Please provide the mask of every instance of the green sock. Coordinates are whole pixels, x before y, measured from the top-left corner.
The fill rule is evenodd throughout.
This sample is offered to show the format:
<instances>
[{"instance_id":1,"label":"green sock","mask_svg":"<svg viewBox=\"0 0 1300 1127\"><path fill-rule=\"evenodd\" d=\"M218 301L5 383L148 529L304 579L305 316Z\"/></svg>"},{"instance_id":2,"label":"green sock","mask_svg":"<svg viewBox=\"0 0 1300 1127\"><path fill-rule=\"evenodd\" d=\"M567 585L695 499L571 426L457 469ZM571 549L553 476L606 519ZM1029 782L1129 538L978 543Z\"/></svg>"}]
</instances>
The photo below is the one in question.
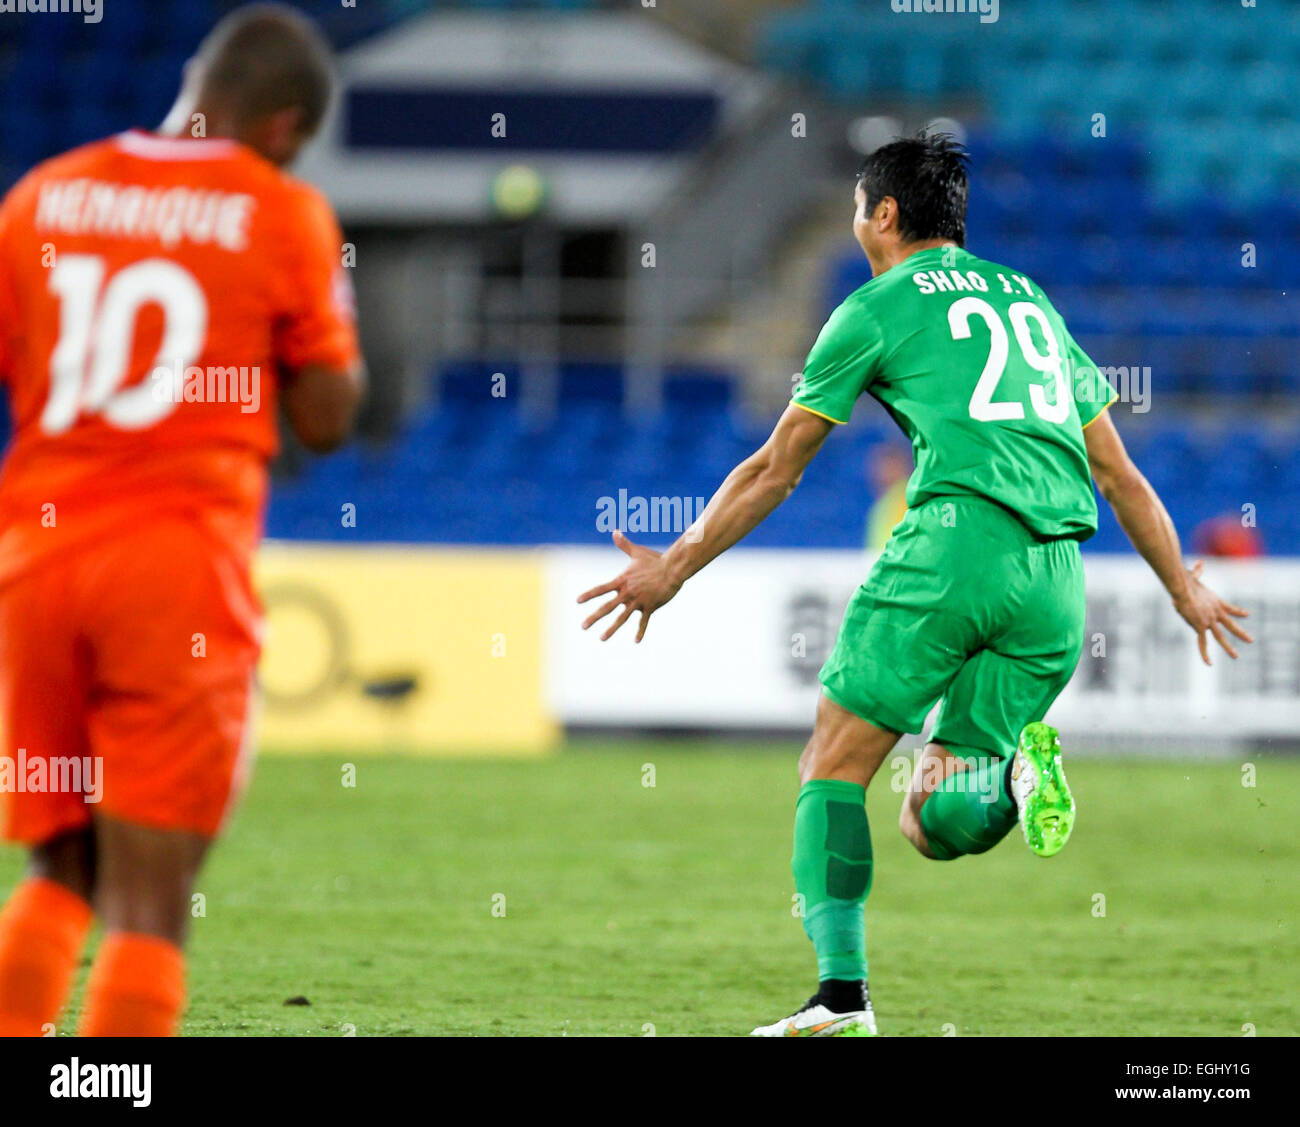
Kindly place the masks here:
<instances>
[{"instance_id":1,"label":"green sock","mask_svg":"<svg viewBox=\"0 0 1300 1127\"><path fill-rule=\"evenodd\" d=\"M792 867L797 890L803 898L803 926L817 953L819 979L859 980L867 977L864 906L872 880L872 849L865 807L865 786L840 780L811 780L801 787L796 808Z\"/></svg>"},{"instance_id":2,"label":"green sock","mask_svg":"<svg viewBox=\"0 0 1300 1127\"><path fill-rule=\"evenodd\" d=\"M1017 809L1007 784L1008 760L994 757L968 758L971 765L967 770L954 773L929 795L921 809L920 821L932 854L939 860L948 860L966 854L977 854L990 850L1017 824Z\"/></svg>"}]
</instances>

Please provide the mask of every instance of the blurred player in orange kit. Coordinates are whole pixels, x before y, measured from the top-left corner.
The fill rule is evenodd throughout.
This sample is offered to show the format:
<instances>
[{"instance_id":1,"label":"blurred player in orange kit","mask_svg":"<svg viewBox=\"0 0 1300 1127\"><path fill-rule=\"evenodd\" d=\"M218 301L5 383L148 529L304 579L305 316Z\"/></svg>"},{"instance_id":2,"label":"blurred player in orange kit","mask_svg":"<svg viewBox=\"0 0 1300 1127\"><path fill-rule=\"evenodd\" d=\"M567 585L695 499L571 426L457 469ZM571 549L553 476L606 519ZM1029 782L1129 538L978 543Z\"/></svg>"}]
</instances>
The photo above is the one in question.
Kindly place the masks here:
<instances>
[{"instance_id":1,"label":"blurred player in orange kit","mask_svg":"<svg viewBox=\"0 0 1300 1127\"><path fill-rule=\"evenodd\" d=\"M133 131L71 151L40 165L15 186L0 208L0 376L9 392L16 432L0 474L0 816L5 837L31 846L31 869L0 913L0 1035L36 1035L61 1012L93 914L106 932L92 968L79 1032L85 1035L165 1035L174 1032L184 1001L183 944L194 878L247 775L249 706L262 622L248 574L261 529L270 460L277 448L277 404L308 448L328 451L350 431L364 387L338 225L324 197L281 171L321 124L332 86L329 48L306 18L279 5L257 5L234 12L209 35L187 67L177 105L157 133Z\"/></svg>"}]
</instances>

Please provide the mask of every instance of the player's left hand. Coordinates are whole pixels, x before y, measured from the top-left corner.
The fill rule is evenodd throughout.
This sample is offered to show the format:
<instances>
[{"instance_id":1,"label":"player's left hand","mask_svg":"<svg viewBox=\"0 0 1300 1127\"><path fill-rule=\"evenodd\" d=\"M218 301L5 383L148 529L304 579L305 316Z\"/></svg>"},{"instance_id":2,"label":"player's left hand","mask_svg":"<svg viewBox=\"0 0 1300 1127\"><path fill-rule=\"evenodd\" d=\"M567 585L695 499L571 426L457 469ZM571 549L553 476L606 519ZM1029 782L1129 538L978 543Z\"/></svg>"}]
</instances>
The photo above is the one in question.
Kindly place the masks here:
<instances>
[{"instance_id":1,"label":"player's left hand","mask_svg":"<svg viewBox=\"0 0 1300 1127\"><path fill-rule=\"evenodd\" d=\"M613 541L632 561L616 579L586 591L577 600L580 604L611 592L613 596L582 623L585 631L620 606L624 608L619 617L602 634L601 641L608 640L621 628L634 611L640 613L639 626L635 641L639 643L644 637L651 614L672 599L680 588L680 583L671 579L663 565L661 553L633 543L620 531L613 532Z\"/></svg>"},{"instance_id":2,"label":"player's left hand","mask_svg":"<svg viewBox=\"0 0 1300 1127\"><path fill-rule=\"evenodd\" d=\"M1253 637L1238 625L1234 619L1248 617L1249 612L1222 599L1202 581L1204 562L1199 560L1187 572L1188 581L1185 592L1174 599L1174 607L1198 635L1198 646L1202 660L1207 665L1211 664L1206 632L1210 633L1232 660L1238 658L1238 652L1225 635L1225 629L1247 644L1253 642Z\"/></svg>"}]
</instances>

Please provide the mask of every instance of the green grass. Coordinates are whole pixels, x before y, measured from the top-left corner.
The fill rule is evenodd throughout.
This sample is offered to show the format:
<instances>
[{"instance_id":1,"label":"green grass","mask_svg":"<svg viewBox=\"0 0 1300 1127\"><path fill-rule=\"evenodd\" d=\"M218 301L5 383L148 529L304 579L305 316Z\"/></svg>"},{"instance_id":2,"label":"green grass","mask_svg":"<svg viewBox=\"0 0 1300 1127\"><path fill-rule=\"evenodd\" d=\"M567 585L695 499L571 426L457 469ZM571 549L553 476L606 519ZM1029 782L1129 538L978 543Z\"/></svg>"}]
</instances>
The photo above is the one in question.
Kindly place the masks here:
<instances>
[{"instance_id":1,"label":"green grass","mask_svg":"<svg viewBox=\"0 0 1300 1127\"><path fill-rule=\"evenodd\" d=\"M815 963L791 906L789 859L796 751L677 742L582 744L546 760L475 762L390 757L358 759L356 788L341 786L341 756L262 758L250 796L201 881L207 915L193 921L188 1034L418 1034L643 1035L735 1034L785 1015L812 991ZM1079 803L1078 829L1066 851L1049 861L1030 856L1017 832L988 855L942 864L921 859L898 835L890 771L882 769L869 798L877 870L867 913L872 992L882 1033L892 1035L984 1034L1240 1035L1247 1022L1261 1035L1300 1033L1300 952L1297 948L1300 761L1259 757L1256 788L1244 788L1239 762L1073 760L1068 771ZM0 891L17 880L21 857L0 851ZM656 786L643 787L643 764L654 764ZM493 915L494 895L505 895L505 916ZM1105 895L1105 916L1093 915L1096 894ZM284 1005L301 994L311 1006Z\"/></svg>"}]
</instances>

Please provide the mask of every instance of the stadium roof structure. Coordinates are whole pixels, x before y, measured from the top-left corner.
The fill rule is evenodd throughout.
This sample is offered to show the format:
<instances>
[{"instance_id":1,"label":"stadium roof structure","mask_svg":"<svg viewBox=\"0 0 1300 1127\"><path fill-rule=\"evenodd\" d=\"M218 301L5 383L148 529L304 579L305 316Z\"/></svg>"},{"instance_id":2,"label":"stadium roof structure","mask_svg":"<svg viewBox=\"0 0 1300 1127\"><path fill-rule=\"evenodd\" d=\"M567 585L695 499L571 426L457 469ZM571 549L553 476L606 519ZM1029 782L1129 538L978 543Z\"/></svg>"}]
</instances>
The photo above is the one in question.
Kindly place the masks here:
<instances>
[{"instance_id":1,"label":"stadium roof structure","mask_svg":"<svg viewBox=\"0 0 1300 1127\"><path fill-rule=\"evenodd\" d=\"M405 22L344 53L340 59L341 90L321 137L303 157L298 171L326 190L345 222L478 223L494 217L492 186L504 168L523 163L545 184L548 217L560 222L624 225L660 206L711 142L740 126L762 99L768 81L640 16L605 13L558 15L513 13L507 21L492 15L434 13Z\"/></svg>"}]
</instances>

